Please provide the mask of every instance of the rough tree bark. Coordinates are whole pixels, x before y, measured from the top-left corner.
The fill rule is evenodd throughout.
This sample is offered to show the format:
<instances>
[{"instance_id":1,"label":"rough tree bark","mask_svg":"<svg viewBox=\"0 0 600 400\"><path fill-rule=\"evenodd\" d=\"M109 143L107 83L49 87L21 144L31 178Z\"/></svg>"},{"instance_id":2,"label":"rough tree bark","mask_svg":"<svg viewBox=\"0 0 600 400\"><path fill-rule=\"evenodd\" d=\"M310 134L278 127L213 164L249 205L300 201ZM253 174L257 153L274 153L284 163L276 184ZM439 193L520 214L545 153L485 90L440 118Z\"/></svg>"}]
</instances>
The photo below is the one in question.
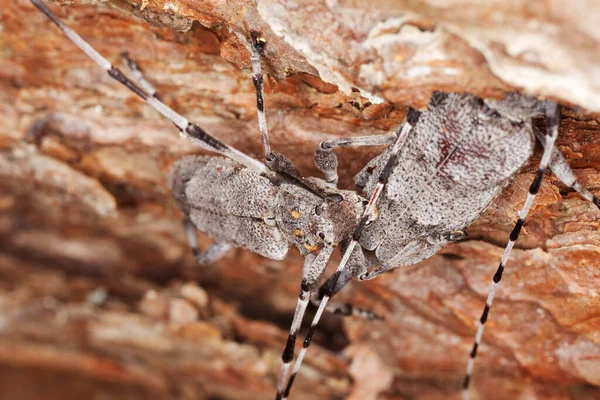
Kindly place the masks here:
<instances>
[{"instance_id":1,"label":"rough tree bark","mask_svg":"<svg viewBox=\"0 0 600 400\"><path fill-rule=\"evenodd\" d=\"M297 297L302 261L294 250L285 262L274 262L238 249L216 266L196 267L184 237L181 218L164 182L168 167L177 157L200 150L179 138L175 128L97 68L25 0L0 2L0 391L3 399L75 398L152 399L271 399L282 349ZM316 143L327 138L381 133L396 127L409 106L425 107L432 90L464 91L495 99L514 89L553 98L576 109L565 109L558 144L584 184L598 194L600 187L600 129L596 112L600 111L600 5L595 1L575 0L566 7L552 0L499 2L439 1L313 2L152 0L58 1L51 7L104 55L119 65L119 53L127 50L156 85L166 103L227 142L260 159L260 149L246 35L251 28L266 36L267 115L275 150L288 155L306 175L318 175L311 161ZM363 284L353 283L339 298L387 316L382 323L326 315L297 384L294 399L457 399L461 380L488 284L539 160L538 153L470 230L470 240L451 246L423 263ZM600 397L599 210L563 187L554 176L548 176L511 259L492 312L474 377L474 394L480 399L591 399ZM341 186L352 188L352 176L381 149L340 151Z\"/></svg>"}]
</instances>

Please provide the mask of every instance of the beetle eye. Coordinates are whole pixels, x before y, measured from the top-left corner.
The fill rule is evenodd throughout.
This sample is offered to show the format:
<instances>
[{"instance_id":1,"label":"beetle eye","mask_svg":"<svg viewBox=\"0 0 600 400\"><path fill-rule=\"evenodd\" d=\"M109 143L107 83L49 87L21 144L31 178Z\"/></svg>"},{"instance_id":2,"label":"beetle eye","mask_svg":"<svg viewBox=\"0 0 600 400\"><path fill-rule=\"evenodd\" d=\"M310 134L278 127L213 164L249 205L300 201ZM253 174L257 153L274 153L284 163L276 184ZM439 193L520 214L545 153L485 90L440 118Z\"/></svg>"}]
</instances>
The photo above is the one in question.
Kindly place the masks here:
<instances>
[{"instance_id":1,"label":"beetle eye","mask_svg":"<svg viewBox=\"0 0 600 400\"><path fill-rule=\"evenodd\" d=\"M326 200L333 203L338 203L343 201L344 200L343 196L337 193L333 193L335 194L330 194L326 196Z\"/></svg>"},{"instance_id":2,"label":"beetle eye","mask_svg":"<svg viewBox=\"0 0 600 400\"><path fill-rule=\"evenodd\" d=\"M319 205L315 206L315 210L314 211L316 215L321 215L323 207L323 205L321 204L317 204Z\"/></svg>"},{"instance_id":3,"label":"beetle eye","mask_svg":"<svg viewBox=\"0 0 600 400\"><path fill-rule=\"evenodd\" d=\"M458 242L464 240L468 235L466 230L458 230L451 232L449 235L449 240L453 242Z\"/></svg>"},{"instance_id":4,"label":"beetle eye","mask_svg":"<svg viewBox=\"0 0 600 400\"><path fill-rule=\"evenodd\" d=\"M325 239L325 234L322 232L318 232L318 236L323 240Z\"/></svg>"}]
</instances>

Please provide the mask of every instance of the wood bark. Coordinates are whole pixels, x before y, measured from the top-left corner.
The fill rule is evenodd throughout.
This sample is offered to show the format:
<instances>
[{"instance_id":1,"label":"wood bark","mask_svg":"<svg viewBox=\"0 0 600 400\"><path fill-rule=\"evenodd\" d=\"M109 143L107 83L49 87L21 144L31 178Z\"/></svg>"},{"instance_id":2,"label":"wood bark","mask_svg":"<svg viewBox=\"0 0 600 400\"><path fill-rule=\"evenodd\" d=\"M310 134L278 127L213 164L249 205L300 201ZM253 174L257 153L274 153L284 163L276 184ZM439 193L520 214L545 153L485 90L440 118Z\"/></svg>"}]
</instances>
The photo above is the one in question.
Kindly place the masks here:
<instances>
[{"instance_id":1,"label":"wood bark","mask_svg":"<svg viewBox=\"0 0 600 400\"><path fill-rule=\"evenodd\" d=\"M89 60L26 0L1 1L0 14L0 392L3 399L104 398L123 399L266 399L274 397L274 386L301 279L302 259L294 249L283 263L269 260L238 248L217 265L198 267L185 240L181 214L168 192L165 176L175 158L202 150L180 138L175 128ZM555 99L565 106L557 145L586 187L600 195L600 96L600 27L598 2L579 0L565 4L548 0L485 3L466 1L269 1L115 0L56 1L52 9L114 64L123 67L118 54L127 50L170 106L226 142L255 157L262 158L249 65L248 31L260 31L268 41L264 66L267 85L266 108L273 149L289 156L305 176L319 176L312 162L315 146L324 139L383 133L397 127L409 106L424 108L433 90L469 92L487 98L500 98L512 90ZM421 264L391 273L366 283L352 283L338 298L385 316L384 322L325 315L291 397L299 399L459 399L461 381L488 286L540 160L538 151L511 184L469 229L469 240L450 246ZM599 210L562 185L553 175L548 175L511 258L491 312L473 379L474 399L591 399L600 397ZM341 187L352 188L352 178L381 148L339 151ZM200 237L202 249L211 239Z\"/></svg>"}]
</instances>

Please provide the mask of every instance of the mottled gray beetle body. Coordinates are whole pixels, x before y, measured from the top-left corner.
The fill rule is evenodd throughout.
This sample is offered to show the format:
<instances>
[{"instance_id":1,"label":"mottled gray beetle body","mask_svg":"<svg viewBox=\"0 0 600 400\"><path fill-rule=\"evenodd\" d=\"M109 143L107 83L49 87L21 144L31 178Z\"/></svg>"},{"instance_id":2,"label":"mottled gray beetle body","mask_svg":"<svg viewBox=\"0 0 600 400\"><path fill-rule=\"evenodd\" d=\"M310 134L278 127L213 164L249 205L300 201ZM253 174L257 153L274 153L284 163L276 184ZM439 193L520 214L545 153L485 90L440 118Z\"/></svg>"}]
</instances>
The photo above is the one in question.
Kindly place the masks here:
<instances>
[{"instance_id":1,"label":"mottled gray beetle body","mask_svg":"<svg viewBox=\"0 0 600 400\"><path fill-rule=\"evenodd\" d=\"M500 101L486 103L478 97L465 94L436 92L427 110L420 114L417 122L404 122L413 128L400 147L389 146L354 178L368 199L377 198L377 207L372 214L365 207L361 198L353 192L339 190L318 178L301 178L291 163L283 156L275 156L278 174L272 178L222 157L187 157L177 162L169 175L169 184L182 209L198 229L216 240L247 248L271 259L283 259L293 242L305 256L317 251L319 256L307 257L299 301L283 358L284 366L280 375L277 399L284 399L283 385L293 354L294 343L309 296L318 286L333 247L341 242L343 252L352 251L344 266L326 283L325 295L328 299L353 277L364 281L395 268L415 264L433 255L448 243L465 237L463 230L479 216L531 156L535 142L531 117L545 112L546 103L514 94ZM336 176L332 150L321 146L322 152L315 157L317 164L327 177ZM288 393L300 363L294 368L285 393ZM302 360L310 339L306 339L298 360ZM520 217L515 241L523 221Z\"/></svg>"},{"instance_id":2,"label":"mottled gray beetle body","mask_svg":"<svg viewBox=\"0 0 600 400\"><path fill-rule=\"evenodd\" d=\"M222 157L188 156L177 161L171 170L168 179L171 190L182 209L198 229L219 242L224 242L248 249L269 258L280 260L285 258L291 243L295 244L303 255L319 250L326 244L337 244L351 233L362 210L362 200L353 192L328 187L321 193L315 193L303 185L282 180L274 181L231 160ZM314 187L318 180L303 180Z\"/></svg>"},{"instance_id":3,"label":"mottled gray beetle body","mask_svg":"<svg viewBox=\"0 0 600 400\"><path fill-rule=\"evenodd\" d=\"M428 109L422 113L412 133L402 147L378 203L378 218L363 229L359 243L364 250L373 251L376 259L386 270L416 263L434 254L449 242L453 241L455 232L460 232L479 216L530 157L535 144L530 119L532 113L544 113L539 101L529 102L519 95L512 95L501 102L492 102L486 105L480 98L471 95L437 92L433 96ZM372 195L381 172L390 156L389 149L368 164L355 178L357 186L362 188L368 198ZM355 277L362 276L369 265L360 254L360 248L356 248L350 264L351 272ZM520 104L522 109L509 108L512 114L506 115L505 101Z\"/></svg>"},{"instance_id":4,"label":"mottled gray beetle body","mask_svg":"<svg viewBox=\"0 0 600 400\"><path fill-rule=\"evenodd\" d=\"M433 255L448 243L461 237L461 231L480 215L530 157L535 143L530 120L531 116L542 113L544 103L515 94L501 101L485 103L478 97L464 94L436 92L400 151L378 203L378 212L361 233L358 247L353 252L349 266L352 276L363 279L375 277L367 274L367 268L376 265L378 274L394 268L414 264ZM320 250L325 244L334 245L349 237L363 210L361 200L354 192L338 190L317 178L296 178L283 175L276 181L226 158L216 157L188 156L178 161L170 172L169 185L180 206L197 228L217 241L243 247L269 258L279 260L285 257L291 243L295 244L303 255ZM372 195L380 175L390 156L390 148L373 160L355 178L357 187L361 188L367 198ZM340 195L343 200L329 201L335 195Z\"/></svg>"}]
</instances>

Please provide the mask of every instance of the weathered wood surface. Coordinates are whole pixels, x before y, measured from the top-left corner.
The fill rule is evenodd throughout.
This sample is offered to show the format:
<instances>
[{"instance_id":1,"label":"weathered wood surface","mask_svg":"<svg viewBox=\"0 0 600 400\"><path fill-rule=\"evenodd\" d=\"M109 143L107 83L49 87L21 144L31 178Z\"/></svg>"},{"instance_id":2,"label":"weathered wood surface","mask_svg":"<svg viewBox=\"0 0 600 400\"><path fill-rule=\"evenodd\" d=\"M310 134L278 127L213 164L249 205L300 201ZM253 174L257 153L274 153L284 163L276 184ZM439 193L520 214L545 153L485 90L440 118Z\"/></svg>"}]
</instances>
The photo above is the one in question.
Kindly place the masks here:
<instances>
[{"instance_id":1,"label":"weathered wood surface","mask_svg":"<svg viewBox=\"0 0 600 400\"><path fill-rule=\"evenodd\" d=\"M99 70L26 1L2 1L0 11L0 391L3 399L71 398L154 399L271 399L282 350L299 288L302 261L294 250L285 262L274 262L238 249L216 266L197 268L186 243L179 213L166 188L165 175L174 158L199 150L180 139L174 127ZM262 31L267 39L267 115L275 149L288 155L306 175L317 175L311 156L318 142L327 138L385 132L397 126L406 112L405 105L424 107L432 90L464 91L495 98L516 87L578 107L564 112L558 144L584 184L600 193L600 142L598 116L583 110L599 111L600 15L596 2L495 2L485 6L469 2L295 2L113 1L63 1L52 9L117 66L122 50L138 61L167 103L217 136L253 156L261 157L246 35L249 28ZM539 153L471 229L469 241L454 245L423 263L363 284L353 283L339 298L387 316L383 323L326 316L298 380L293 399L456 399L486 290L539 159ZM474 377L474 391L479 399L590 399L600 397L599 211L548 176L509 265L492 311ZM342 186L351 188L353 174L382 149L340 151Z\"/></svg>"}]
</instances>

